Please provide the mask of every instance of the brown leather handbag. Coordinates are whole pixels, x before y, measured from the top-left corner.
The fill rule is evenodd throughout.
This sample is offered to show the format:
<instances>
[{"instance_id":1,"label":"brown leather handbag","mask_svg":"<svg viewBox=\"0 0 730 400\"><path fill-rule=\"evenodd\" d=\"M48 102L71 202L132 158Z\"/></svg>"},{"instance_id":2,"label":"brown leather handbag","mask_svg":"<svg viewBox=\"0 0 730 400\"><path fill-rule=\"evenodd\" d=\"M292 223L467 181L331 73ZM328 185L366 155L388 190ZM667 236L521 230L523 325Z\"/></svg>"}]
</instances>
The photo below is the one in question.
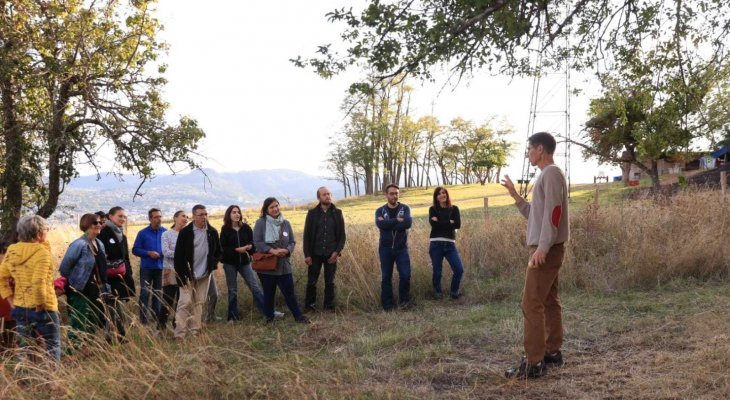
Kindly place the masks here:
<instances>
[{"instance_id":1,"label":"brown leather handbag","mask_svg":"<svg viewBox=\"0 0 730 400\"><path fill-rule=\"evenodd\" d=\"M254 252L252 259L252 266L253 270L258 271L272 271L276 270L278 263L278 257L273 254L269 253L261 252Z\"/></svg>"}]
</instances>

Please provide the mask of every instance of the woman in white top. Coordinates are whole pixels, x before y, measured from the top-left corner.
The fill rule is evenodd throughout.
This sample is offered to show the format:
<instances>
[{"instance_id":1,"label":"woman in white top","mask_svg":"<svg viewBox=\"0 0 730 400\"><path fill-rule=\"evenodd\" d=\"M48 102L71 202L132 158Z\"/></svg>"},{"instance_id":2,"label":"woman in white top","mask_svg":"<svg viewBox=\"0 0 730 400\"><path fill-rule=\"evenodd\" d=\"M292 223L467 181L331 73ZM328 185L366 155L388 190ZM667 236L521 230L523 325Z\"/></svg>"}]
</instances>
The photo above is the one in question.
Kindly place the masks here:
<instances>
[{"instance_id":1,"label":"woman in white top","mask_svg":"<svg viewBox=\"0 0 730 400\"><path fill-rule=\"evenodd\" d=\"M160 325L161 329L165 329L170 313L174 313L176 304L179 294L179 289L174 268L174 256L178 235L181 229L187 225L188 221L188 217L183 210L177 210L174 214L172 227L162 234L163 270L162 284L163 286L163 302L162 309L160 313ZM173 316L172 323L174 328L175 324L175 320Z\"/></svg>"}]
</instances>

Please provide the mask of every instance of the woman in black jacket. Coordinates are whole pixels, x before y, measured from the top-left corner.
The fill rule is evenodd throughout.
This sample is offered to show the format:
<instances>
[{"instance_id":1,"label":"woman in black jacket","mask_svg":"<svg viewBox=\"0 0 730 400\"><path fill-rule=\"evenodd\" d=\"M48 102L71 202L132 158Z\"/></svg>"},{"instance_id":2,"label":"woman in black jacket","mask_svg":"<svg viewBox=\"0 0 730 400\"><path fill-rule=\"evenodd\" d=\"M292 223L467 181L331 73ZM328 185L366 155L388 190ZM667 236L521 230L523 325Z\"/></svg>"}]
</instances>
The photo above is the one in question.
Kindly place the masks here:
<instances>
[{"instance_id":1,"label":"woman in black jacket","mask_svg":"<svg viewBox=\"0 0 730 400\"><path fill-rule=\"evenodd\" d=\"M462 276L464 271L463 264L456 246L456 231L461 227L460 215L458 207L451 204L451 200L447 189L443 187L436 187L433 196L433 205L429 209L429 222L431 226L429 253L433 267L433 275L432 280L434 291L434 296L437 300L442 298L441 280L442 276L443 259L446 258L453 272L449 294L452 299L460 298L461 294L459 289Z\"/></svg>"},{"instance_id":2,"label":"woman in black jacket","mask_svg":"<svg viewBox=\"0 0 730 400\"><path fill-rule=\"evenodd\" d=\"M126 301L135 296L136 291L129 256L129 250L127 238L123 231L123 227L127 220L127 216L126 211L121 207L117 206L110 209L106 223L98 236L104 245L107 259L107 279L113 295L117 296L112 308L112 317L118 331L119 335L124 336L126 332L124 326L124 314L121 309L121 305L118 301ZM124 274L119 273L121 263L124 263Z\"/></svg>"},{"instance_id":3,"label":"woman in black jacket","mask_svg":"<svg viewBox=\"0 0 730 400\"><path fill-rule=\"evenodd\" d=\"M252 229L243 219L240 207L236 205L230 205L224 215L224 224L221 229L220 238L223 254L223 261L228 293L228 321L235 321L240 320L237 295L238 287L237 274L241 275L252 294L254 303L259 311L264 315L263 292L251 265L251 257L254 252Z\"/></svg>"}]
</instances>

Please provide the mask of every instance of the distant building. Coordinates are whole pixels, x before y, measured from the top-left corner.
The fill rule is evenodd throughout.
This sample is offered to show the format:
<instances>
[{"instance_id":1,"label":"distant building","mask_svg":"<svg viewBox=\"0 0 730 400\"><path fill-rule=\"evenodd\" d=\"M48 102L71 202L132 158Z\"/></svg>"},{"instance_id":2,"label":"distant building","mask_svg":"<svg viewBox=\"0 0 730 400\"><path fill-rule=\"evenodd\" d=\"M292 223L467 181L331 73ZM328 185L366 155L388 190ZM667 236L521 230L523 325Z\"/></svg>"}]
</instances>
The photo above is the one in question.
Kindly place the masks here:
<instances>
[{"instance_id":1,"label":"distant building","mask_svg":"<svg viewBox=\"0 0 730 400\"><path fill-rule=\"evenodd\" d=\"M657 161L657 168L659 175L677 174L688 171L713 169L718 166L723 164L725 159L730 151L730 146L727 145L716 151L692 152L677 154ZM635 165L632 164L629 176L631 180L636 180L649 177L646 173ZM650 165L650 161L643 161L645 165Z\"/></svg>"}]
</instances>

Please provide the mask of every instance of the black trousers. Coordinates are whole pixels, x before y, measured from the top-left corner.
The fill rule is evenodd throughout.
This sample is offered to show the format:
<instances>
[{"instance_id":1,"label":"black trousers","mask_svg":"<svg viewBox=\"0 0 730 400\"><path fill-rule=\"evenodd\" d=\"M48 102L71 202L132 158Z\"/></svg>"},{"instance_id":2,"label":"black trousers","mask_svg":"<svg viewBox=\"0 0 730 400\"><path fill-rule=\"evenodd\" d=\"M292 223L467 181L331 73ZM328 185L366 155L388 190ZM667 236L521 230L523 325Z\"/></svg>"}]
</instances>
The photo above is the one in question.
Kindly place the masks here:
<instances>
[{"instance_id":1,"label":"black trousers","mask_svg":"<svg viewBox=\"0 0 730 400\"><path fill-rule=\"evenodd\" d=\"M317 290L316 286L319 278L322 267L324 267L324 282L325 280L324 305L324 309L334 308L335 288L334 280L337 267L336 263L331 264L327 262L329 256L324 256L312 255L312 264L308 268L308 280L306 289L305 306L314 306L316 303Z\"/></svg>"}]
</instances>

